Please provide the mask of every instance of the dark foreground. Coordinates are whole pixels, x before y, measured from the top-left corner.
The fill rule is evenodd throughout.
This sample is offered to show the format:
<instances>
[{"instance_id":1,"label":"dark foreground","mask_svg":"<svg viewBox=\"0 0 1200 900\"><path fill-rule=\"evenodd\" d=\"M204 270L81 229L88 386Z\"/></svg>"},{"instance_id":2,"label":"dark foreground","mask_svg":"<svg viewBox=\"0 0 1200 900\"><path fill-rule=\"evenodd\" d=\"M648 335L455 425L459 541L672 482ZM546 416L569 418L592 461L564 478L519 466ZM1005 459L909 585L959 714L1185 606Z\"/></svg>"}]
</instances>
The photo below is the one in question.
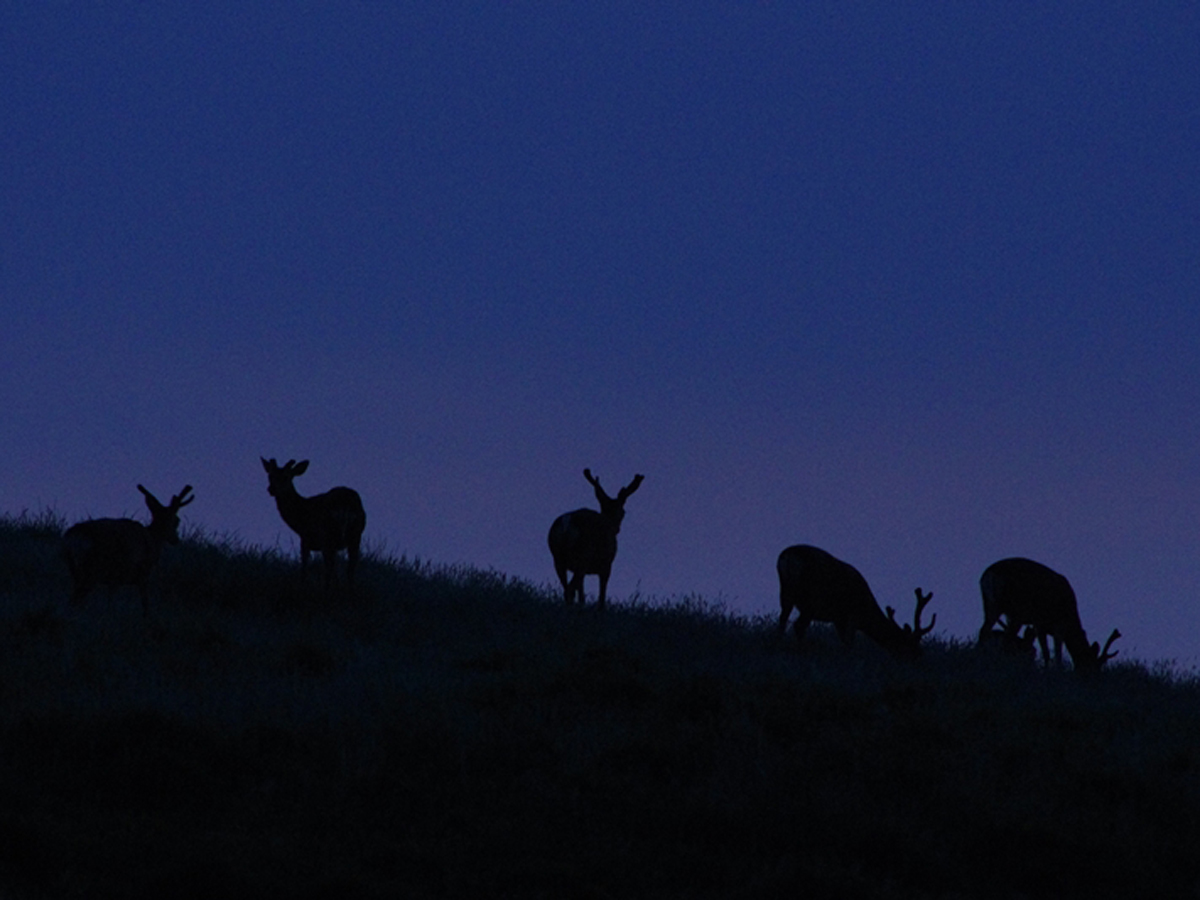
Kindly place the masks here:
<instances>
[{"instance_id":1,"label":"dark foreground","mask_svg":"<svg viewBox=\"0 0 1200 900\"><path fill-rule=\"evenodd\" d=\"M96 593L81 610L66 606L69 585L56 555L57 522L8 522L0 533L0 896L23 897L417 897L1195 897L1200 887L1200 693L1195 682L1127 663L1090 678L1036 669L964 647L935 643L918 664L900 665L862 641L849 653L815 635L803 652L775 639L769 622L737 621L696 604L567 610L535 588L487 572L436 570L402 561L365 560L359 596L326 598L299 585L293 564L270 553L194 538L163 561L148 622L133 592Z\"/></svg>"}]
</instances>

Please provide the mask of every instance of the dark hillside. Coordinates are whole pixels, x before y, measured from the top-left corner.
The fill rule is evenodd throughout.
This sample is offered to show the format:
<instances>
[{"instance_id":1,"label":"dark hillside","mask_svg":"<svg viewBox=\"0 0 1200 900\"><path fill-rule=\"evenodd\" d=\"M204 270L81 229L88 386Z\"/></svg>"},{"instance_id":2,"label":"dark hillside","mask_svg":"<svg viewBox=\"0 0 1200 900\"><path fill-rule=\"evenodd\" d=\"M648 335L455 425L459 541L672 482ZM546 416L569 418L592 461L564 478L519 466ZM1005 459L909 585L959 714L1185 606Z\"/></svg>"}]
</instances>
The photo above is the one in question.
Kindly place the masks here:
<instances>
[{"instance_id":1,"label":"dark hillside","mask_svg":"<svg viewBox=\"0 0 1200 900\"><path fill-rule=\"evenodd\" d=\"M900 664L861 639L849 653L815 629L803 651L775 638L771 622L735 619L694 601L567 610L546 590L490 573L367 556L358 597L325 599L317 586L301 587L296 563L276 553L197 535L166 551L145 621L135 591L96 592L82 608L68 607L69 583L55 547L62 525L50 518L0 521L0 895L17 897L414 897L1195 897L1200 889L1200 694L1196 681L1126 662L1089 678L1050 672L946 642L932 644L918 664Z\"/></svg>"}]
</instances>

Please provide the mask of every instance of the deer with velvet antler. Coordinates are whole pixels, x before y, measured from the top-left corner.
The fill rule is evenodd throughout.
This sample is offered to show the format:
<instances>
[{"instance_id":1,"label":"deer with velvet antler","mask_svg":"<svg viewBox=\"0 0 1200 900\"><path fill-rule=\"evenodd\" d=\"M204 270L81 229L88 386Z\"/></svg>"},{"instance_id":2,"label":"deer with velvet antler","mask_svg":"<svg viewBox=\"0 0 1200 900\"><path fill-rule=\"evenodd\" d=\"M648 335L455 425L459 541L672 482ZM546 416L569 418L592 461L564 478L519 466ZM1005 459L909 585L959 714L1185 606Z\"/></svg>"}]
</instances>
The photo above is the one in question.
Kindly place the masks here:
<instances>
[{"instance_id":1,"label":"deer with velvet antler","mask_svg":"<svg viewBox=\"0 0 1200 900\"><path fill-rule=\"evenodd\" d=\"M608 583L617 549L617 538L625 512L624 503L642 484L643 475L637 474L629 484L619 490L615 498L608 495L588 468L583 475L593 487L600 506L600 511L584 508L562 514L555 519L548 534L548 542L557 575L563 587L565 601L569 606L576 595L581 606L584 602L583 581L586 575L596 575L599 579L598 607L604 608Z\"/></svg>"},{"instance_id":2,"label":"deer with velvet antler","mask_svg":"<svg viewBox=\"0 0 1200 900\"><path fill-rule=\"evenodd\" d=\"M780 584L780 614L777 631L783 635L793 608L799 613L793 628L798 640L802 640L811 621L832 623L843 643L849 648L856 633L860 631L893 655L902 658L914 658L920 655L922 638L932 630L936 621L936 613L926 627L921 625L921 614L933 596L916 588L916 609L912 625L901 625L895 621L895 610L889 606L886 613L881 609L865 579L855 567L836 558L822 549L808 545L794 545L781 552L776 563Z\"/></svg>"},{"instance_id":3,"label":"deer with velvet antler","mask_svg":"<svg viewBox=\"0 0 1200 900\"><path fill-rule=\"evenodd\" d=\"M135 586L140 596L144 615L149 613L149 578L159 559L164 544L178 544L179 510L194 501L191 485L186 486L165 505L140 484L136 487L143 495L151 516L150 524L143 524L131 518L99 518L82 521L68 528L62 538L62 551L73 581L72 605L80 605L95 587L105 584L111 591L120 586Z\"/></svg>"},{"instance_id":4,"label":"deer with velvet antler","mask_svg":"<svg viewBox=\"0 0 1200 900\"><path fill-rule=\"evenodd\" d=\"M1090 642L1081 623L1075 592L1066 578L1043 564L1024 558L1009 558L998 561L987 567L981 576L980 585L984 609L984 622L979 633L980 644L993 640L991 631L1003 616L1006 621L1003 629L1009 640L1015 639L1022 626L1032 626L1036 633L1045 666L1050 664L1048 638L1054 638L1056 664L1061 666L1063 644L1068 648L1076 671L1096 671L1119 653L1109 649L1121 635L1118 629L1113 630L1102 648L1098 642Z\"/></svg>"},{"instance_id":5,"label":"deer with velvet antler","mask_svg":"<svg viewBox=\"0 0 1200 900\"><path fill-rule=\"evenodd\" d=\"M292 480L307 471L309 460L291 460L281 466L273 459L259 458L268 477L268 492L275 500L281 518L300 537L301 572L302 578L306 576L310 553L321 552L325 570L324 585L326 592L330 588L339 551L347 550L346 578L348 587L352 589L366 518L360 495L355 490L343 486L335 487L321 494L306 497L299 494Z\"/></svg>"}]
</instances>

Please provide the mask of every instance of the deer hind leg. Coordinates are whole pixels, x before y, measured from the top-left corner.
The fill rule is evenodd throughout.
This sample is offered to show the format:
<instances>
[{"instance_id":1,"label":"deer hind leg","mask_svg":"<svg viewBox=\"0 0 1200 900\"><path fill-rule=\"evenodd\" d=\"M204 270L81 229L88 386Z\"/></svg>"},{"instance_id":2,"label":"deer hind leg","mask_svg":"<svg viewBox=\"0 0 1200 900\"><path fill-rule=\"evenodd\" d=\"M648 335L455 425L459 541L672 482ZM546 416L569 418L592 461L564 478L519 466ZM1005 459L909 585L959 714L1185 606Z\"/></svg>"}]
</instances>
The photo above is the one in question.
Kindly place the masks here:
<instances>
[{"instance_id":1,"label":"deer hind leg","mask_svg":"<svg viewBox=\"0 0 1200 900\"><path fill-rule=\"evenodd\" d=\"M91 586L85 580L77 578L74 583L70 603L74 606L78 606L82 605L91 589Z\"/></svg>"},{"instance_id":2,"label":"deer hind leg","mask_svg":"<svg viewBox=\"0 0 1200 900\"><path fill-rule=\"evenodd\" d=\"M563 590L564 598L565 603L569 605L571 601L568 572L565 566L558 564L556 560L555 567L555 571Z\"/></svg>"},{"instance_id":3,"label":"deer hind leg","mask_svg":"<svg viewBox=\"0 0 1200 900\"><path fill-rule=\"evenodd\" d=\"M337 562L337 551L333 550L322 551L322 556L324 567L324 589L327 593L331 588Z\"/></svg>"},{"instance_id":4,"label":"deer hind leg","mask_svg":"<svg viewBox=\"0 0 1200 900\"><path fill-rule=\"evenodd\" d=\"M347 580L348 586L352 588L354 584L354 577L360 555L360 544L356 541L352 541L347 548Z\"/></svg>"},{"instance_id":5,"label":"deer hind leg","mask_svg":"<svg viewBox=\"0 0 1200 900\"><path fill-rule=\"evenodd\" d=\"M841 641L845 647L850 648L853 644L853 642L856 631L854 624L848 620L841 620L834 623L836 631Z\"/></svg>"},{"instance_id":6,"label":"deer hind leg","mask_svg":"<svg viewBox=\"0 0 1200 900\"><path fill-rule=\"evenodd\" d=\"M567 605L571 605L577 596L580 605L584 604L584 596L583 585L584 573L581 571L576 571L567 584L565 589L566 601Z\"/></svg>"}]
</instances>

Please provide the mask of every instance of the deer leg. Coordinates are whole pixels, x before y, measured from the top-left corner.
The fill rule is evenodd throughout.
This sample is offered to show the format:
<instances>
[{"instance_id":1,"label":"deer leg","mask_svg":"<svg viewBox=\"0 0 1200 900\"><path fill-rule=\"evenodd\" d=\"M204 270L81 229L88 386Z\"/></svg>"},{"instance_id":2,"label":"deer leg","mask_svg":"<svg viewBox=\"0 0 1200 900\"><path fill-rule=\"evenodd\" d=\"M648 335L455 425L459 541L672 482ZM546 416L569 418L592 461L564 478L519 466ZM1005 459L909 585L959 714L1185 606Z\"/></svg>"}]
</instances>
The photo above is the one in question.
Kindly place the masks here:
<instances>
[{"instance_id":1,"label":"deer leg","mask_svg":"<svg viewBox=\"0 0 1200 900\"><path fill-rule=\"evenodd\" d=\"M580 571L576 571L569 582L566 587L566 601L567 605L571 605L574 597L578 597L578 602L582 605L584 601L583 584L583 580L584 574Z\"/></svg>"},{"instance_id":2,"label":"deer leg","mask_svg":"<svg viewBox=\"0 0 1200 900\"><path fill-rule=\"evenodd\" d=\"M1037 639L1041 650L1044 668L1049 668L1050 662L1050 655L1048 639L1047 635L1043 633L1040 629L1037 634Z\"/></svg>"},{"instance_id":3,"label":"deer leg","mask_svg":"<svg viewBox=\"0 0 1200 900\"><path fill-rule=\"evenodd\" d=\"M811 621L811 616L805 614L802 609L793 626L793 631L796 637L798 644L802 642L805 634Z\"/></svg>"},{"instance_id":4,"label":"deer leg","mask_svg":"<svg viewBox=\"0 0 1200 900\"><path fill-rule=\"evenodd\" d=\"M604 572L599 574L599 579L600 583L599 587L598 604L599 609L604 609L606 604L606 593L607 583L610 573Z\"/></svg>"},{"instance_id":5,"label":"deer leg","mask_svg":"<svg viewBox=\"0 0 1200 900\"><path fill-rule=\"evenodd\" d=\"M999 616L985 615L985 621L979 632L977 643L982 644L988 639L988 635L993 627L999 621ZM1006 626L1006 631L1009 630L1009 626Z\"/></svg>"},{"instance_id":6,"label":"deer leg","mask_svg":"<svg viewBox=\"0 0 1200 900\"><path fill-rule=\"evenodd\" d=\"M355 572L360 555L360 545L356 543L348 545L347 552L347 579L348 587L352 588L354 584L354 578Z\"/></svg>"},{"instance_id":7,"label":"deer leg","mask_svg":"<svg viewBox=\"0 0 1200 900\"><path fill-rule=\"evenodd\" d=\"M838 636L846 648L851 648L855 634L855 627L849 620L843 620L834 623Z\"/></svg>"},{"instance_id":8,"label":"deer leg","mask_svg":"<svg viewBox=\"0 0 1200 900\"><path fill-rule=\"evenodd\" d=\"M781 611L778 622L778 634L783 635L786 631L788 619L794 606L782 596L780 602L781 607Z\"/></svg>"},{"instance_id":9,"label":"deer leg","mask_svg":"<svg viewBox=\"0 0 1200 900\"><path fill-rule=\"evenodd\" d=\"M322 552L322 557L324 565L324 590L328 593L332 585L337 559L337 551L328 549Z\"/></svg>"}]
</instances>

